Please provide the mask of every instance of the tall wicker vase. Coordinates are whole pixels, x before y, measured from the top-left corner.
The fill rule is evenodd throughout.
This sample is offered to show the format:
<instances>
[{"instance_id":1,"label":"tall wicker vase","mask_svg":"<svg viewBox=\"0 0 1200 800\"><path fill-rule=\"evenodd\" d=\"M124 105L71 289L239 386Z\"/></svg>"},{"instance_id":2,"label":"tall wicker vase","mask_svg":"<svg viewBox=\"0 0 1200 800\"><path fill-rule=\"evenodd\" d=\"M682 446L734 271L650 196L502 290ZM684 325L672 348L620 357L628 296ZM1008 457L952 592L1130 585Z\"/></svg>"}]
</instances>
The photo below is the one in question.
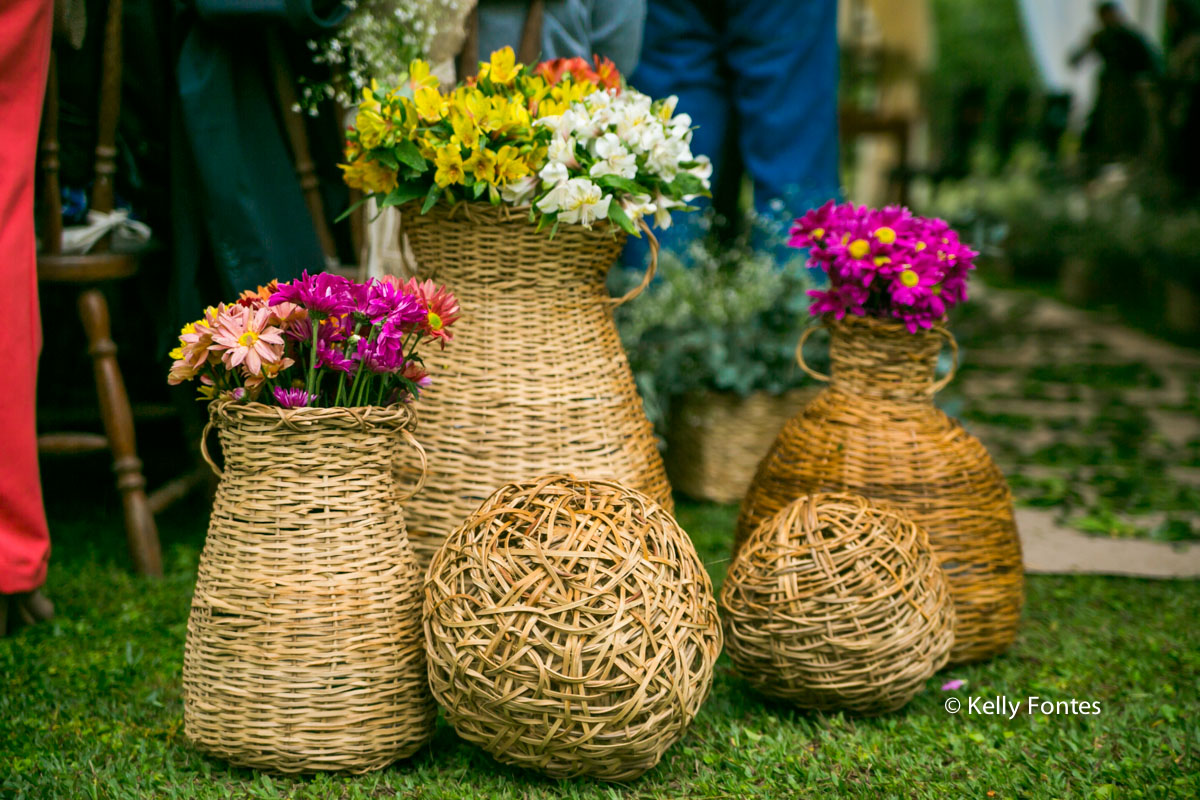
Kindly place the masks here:
<instances>
[{"instance_id":1,"label":"tall wicker vase","mask_svg":"<svg viewBox=\"0 0 1200 800\"><path fill-rule=\"evenodd\" d=\"M437 205L427 215L406 214L405 228L419 275L447 285L458 297L462 310L452 347L424 355L435 383L421 396L422 440L430 456L427 488L406 507L410 535L421 564L426 566L444 539L501 486L551 473L568 473L583 479L613 480L648 495L670 512L673 507L664 467L612 317L613 306L636 295L651 280L653 267L641 286L620 299L609 298L604 279L626 240L603 224L590 231L577 225L561 225L552 237L529 222L527 211L464 202L457 206Z\"/></svg>"},{"instance_id":2,"label":"tall wicker vase","mask_svg":"<svg viewBox=\"0 0 1200 800\"><path fill-rule=\"evenodd\" d=\"M830 319L832 378L805 370L830 384L785 426L761 463L740 510L736 548L763 521L803 494L846 490L900 506L928 532L931 545L949 580L957 617L951 664L986 659L1008 648L1015 636L1024 596L1023 566L1007 483L981 443L934 405L931 398L953 377L949 375L934 383L934 371L943 339L957 351L953 338L942 326L912 334L901 325L874 318L848 317L840 321Z\"/></svg>"},{"instance_id":3,"label":"tall wicker vase","mask_svg":"<svg viewBox=\"0 0 1200 800\"><path fill-rule=\"evenodd\" d=\"M436 711L427 684L421 625L421 582L405 530L401 489L393 477L395 466L425 458L411 432L416 418L406 406L286 409L258 404L217 403L210 409L210 425L218 429L224 460L188 623L183 672L185 733L201 750L240 765L285 772L336 771L367 772L414 754L433 734Z\"/></svg>"}]
</instances>

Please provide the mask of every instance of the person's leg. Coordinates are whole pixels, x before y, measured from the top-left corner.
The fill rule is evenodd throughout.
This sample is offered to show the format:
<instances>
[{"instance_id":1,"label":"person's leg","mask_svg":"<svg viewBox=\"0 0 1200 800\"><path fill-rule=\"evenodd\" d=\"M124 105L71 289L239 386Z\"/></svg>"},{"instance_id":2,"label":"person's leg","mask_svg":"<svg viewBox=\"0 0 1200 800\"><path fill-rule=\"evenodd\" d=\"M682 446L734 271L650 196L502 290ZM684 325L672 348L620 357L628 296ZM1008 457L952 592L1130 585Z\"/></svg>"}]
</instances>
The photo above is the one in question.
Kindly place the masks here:
<instances>
[{"instance_id":1,"label":"person's leg","mask_svg":"<svg viewBox=\"0 0 1200 800\"><path fill-rule=\"evenodd\" d=\"M33 592L44 580L50 545L40 486L35 429L36 370L41 338L37 291L33 196L38 130L48 68L53 0L8 0L0 5L0 320L0 372L6 384L0 395L0 436L4 444L4 457L0 461L0 594L6 595Z\"/></svg>"},{"instance_id":2,"label":"person's leg","mask_svg":"<svg viewBox=\"0 0 1200 800\"><path fill-rule=\"evenodd\" d=\"M839 195L837 91L838 79L837 0L799 0L783 3L766 0L724 0L728 10L727 53L733 84L731 95L737 114L739 143L746 170L754 182L756 210L783 221Z\"/></svg>"},{"instance_id":3,"label":"person's leg","mask_svg":"<svg viewBox=\"0 0 1200 800\"><path fill-rule=\"evenodd\" d=\"M718 4L712 0L650 0L648 4L642 51L638 67L629 79L630 85L657 100L675 94L678 98L676 113L689 113L696 128L691 144L692 154L709 156L713 163L712 185L717 187L722 166L721 158L730 110L729 91L720 44L720 26ZM671 229L655 232L663 247L681 251L696 234L695 213L675 213ZM625 264L632 266L641 266L647 249L643 242L633 241L625 253ZM693 205L708 206L707 199L700 198Z\"/></svg>"}]
</instances>

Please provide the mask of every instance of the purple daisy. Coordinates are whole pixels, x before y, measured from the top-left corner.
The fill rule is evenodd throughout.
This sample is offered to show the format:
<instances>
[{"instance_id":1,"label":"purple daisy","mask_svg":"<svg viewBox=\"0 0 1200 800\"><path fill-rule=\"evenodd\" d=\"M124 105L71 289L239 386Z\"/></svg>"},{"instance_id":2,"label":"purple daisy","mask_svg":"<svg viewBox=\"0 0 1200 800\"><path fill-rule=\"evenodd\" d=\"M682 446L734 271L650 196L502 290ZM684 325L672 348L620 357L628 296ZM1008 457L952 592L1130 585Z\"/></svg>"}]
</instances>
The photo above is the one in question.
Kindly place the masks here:
<instances>
[{"instance_id":1,"label":"purple daisy","mask_svg":"<svg viewBox=\"0 0 1200 800\"><path fill-rule=\"evenodd\" d=\"M347 278L331 273L319 273L311 276L304 270L301 278L279 285L277 291L269 298L270 305L276 305L283 302L289 302L302 306L312 314L319 317L344 314L354 310L354 300L350 290L350 282Z\"/></svg>"},{"instance_id":2,"label":"purple daisy","mask_svg":"<svg viewBox=\"0 0 1200 800\"><path fill-rule=\"evenodd\" d=\"M273 390L273 396L281 407L286 408L297 408L309 406L316 398L303 389L293 388L275 387Z\"/></svg>"}]
</instances>

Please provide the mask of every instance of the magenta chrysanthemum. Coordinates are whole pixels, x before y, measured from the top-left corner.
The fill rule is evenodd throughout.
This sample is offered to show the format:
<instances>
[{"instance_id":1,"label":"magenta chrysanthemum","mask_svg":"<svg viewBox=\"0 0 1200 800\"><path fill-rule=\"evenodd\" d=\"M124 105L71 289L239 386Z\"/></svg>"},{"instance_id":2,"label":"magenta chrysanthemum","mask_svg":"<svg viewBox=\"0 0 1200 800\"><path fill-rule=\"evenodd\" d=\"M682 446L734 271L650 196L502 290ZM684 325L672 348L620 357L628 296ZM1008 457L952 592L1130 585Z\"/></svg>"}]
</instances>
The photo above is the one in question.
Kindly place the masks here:
<instances>
[{"instance_id":1,"label":"magenta chrysanthemum","mask_svg":"<svg viewBox=\"0 0 1200 800\"><path fill-rule=\"evenodd\" d=\"M847 314L891 318L901 321L912 331L931 327L950 307L967 299L967 277L977 254L959 241L957 234L942 220L915 216L901 206L877 209L831 202L795 220L788 242L790 246L810 249L809 265L823 270L829 277L829 289L809 291L813 301L809 310L814 314L832 314L840 319Z\"/></svg>"},{"instance_id":2,"label":"magenta chrysanthemum","mask_svg":"<svg viewBox=\"0 0 1200 800\"><path fill-rule=\"evenodd\" d=\"M350 282L347 278L331 273L320 273L310 276L306 270L299 279L278 286L277 290L270 298L270 305L288 302L301 306L319 317L344 314L354 310L355 305Z\"/></svg>"},{"instance_id":3,"label":"magenta chrysanthemum","mask_svg":"<svg viewBox=\"0 0 1200 800\"><path fill-rule=\"evenodd\" d=\"M280 406L284 408L298 408L307 406L313 401L314 397L304 390L297 388L274 387L273 392L273 396Z\"/></svg>"}]
</instances>

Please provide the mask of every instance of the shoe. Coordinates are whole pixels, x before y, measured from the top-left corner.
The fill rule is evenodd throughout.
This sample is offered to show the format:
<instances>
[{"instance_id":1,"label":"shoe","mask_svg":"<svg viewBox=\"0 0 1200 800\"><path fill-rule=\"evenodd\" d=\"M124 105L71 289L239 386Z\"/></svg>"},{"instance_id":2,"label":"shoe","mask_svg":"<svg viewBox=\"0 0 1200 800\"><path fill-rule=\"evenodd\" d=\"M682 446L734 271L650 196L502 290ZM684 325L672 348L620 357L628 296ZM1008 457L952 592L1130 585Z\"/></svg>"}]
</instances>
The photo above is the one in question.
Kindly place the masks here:
<instances>
[{"instance_id":1,"label":"shoe","mask_svg":"<svg viewBox=\"0 0 1200 800\"><path fill-rule=\"evenodd\" d=\"M39 589L31 592L0 596L0 633L10 634L22 627L53 619L54 614L54 605Z\"/></svg>"}]
</instances>

